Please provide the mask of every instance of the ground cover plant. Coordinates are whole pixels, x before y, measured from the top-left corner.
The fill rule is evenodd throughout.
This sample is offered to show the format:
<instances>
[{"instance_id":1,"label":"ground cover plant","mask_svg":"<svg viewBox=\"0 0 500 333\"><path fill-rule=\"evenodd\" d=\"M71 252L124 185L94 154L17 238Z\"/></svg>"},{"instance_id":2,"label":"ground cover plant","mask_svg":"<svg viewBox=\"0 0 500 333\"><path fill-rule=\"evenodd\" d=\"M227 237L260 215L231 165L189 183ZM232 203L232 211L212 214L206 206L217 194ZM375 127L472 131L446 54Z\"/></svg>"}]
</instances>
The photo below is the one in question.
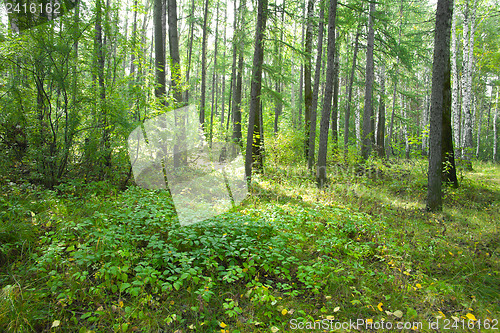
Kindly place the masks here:
<instances>
[{"instance_id":1,"label":"ground cover plant","mask_svg":"<svg viewBox=\"0 0 500 333\"><path fill-rule=\"evenodd\" d=\"M184 227L178 225L169 196L162 190L145 190L132 186L122 192L104 183L67 182L50 191L2 179L1 275L0 326L12 332L260 332L293 331L300 323L330 321L331 325L358 320L415 323L407 330L428 331L428 321L459 319L464 323L493 320L500 314L500 291L498 231L499 215L499 167L493 164L476 162L473 172L463 172L461 188L446 188L444 211L439 214L425 212L425 168L423 160L383 164L375 161L370 168L374 172L356 175L347 164L339 163L327 187L318 191L311 174L300 166L286 169L270 168L255 180L248 197L240 206L204 222ZM468 327L455 327L455 331L467 331Z\"/></svg>"}]
</instances>

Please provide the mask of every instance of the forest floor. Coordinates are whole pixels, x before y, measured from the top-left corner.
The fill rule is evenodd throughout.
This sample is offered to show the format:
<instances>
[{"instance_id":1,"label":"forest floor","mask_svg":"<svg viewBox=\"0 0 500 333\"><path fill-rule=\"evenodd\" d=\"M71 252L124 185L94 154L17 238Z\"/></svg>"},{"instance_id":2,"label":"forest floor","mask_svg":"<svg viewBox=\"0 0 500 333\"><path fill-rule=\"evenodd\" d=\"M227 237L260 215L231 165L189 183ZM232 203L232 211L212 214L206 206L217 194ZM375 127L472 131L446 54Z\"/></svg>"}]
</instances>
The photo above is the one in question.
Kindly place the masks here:
<instances>
[{"instance_id":1,"label":"forest floor","mask_svg":"<svg viewBox=\"0 0 500 333\"><path fill-rule=\"evenodd\" d=\"M459 171L460 188L445 187L443 213L435 214L425 211L427 161L414 159L383 164L376 161L366 174L356 176L354 169L340 163L330 169L331 177L327 189L317 190L313 178L304 167L270 168L257 178L251 194L241 205L208 221L185 227L177 225L170 199L164 191L148 191L133 186L121 193L105 183L84 184L76 180L60 185L53 191L40 189L28 184L15 184L4 177L0 182L0 331L17 332L238 332L369 331L386 332L390 330L424 332L499 331L500 324L500 165L475 162L473 172Z\"/></svg>"}]
</instances>

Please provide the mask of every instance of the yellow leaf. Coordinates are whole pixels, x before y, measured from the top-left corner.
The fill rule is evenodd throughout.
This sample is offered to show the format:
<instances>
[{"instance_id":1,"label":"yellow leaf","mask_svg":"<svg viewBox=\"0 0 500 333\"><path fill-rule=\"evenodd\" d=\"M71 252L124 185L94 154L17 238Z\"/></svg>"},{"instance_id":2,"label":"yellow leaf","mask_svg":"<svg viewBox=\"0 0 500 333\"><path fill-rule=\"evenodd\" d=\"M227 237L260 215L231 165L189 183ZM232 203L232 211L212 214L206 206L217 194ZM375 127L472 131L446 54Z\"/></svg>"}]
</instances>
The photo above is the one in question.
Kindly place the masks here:
<instances>
[{"instance_id":1,"label":"yellow leaf","mask_svg":"<svg viewBox=\"0 0 500 333\"><path fill-rule=\"evenodd\" d=\"M421 284L417 283L416 286L418 289L422 288Z\"/></svg>"},{"instance_id":2,"label":"yellow leaf","mask_svg":"<svg viewBox=\"0 0 500 333\"><path fill-rule=\"evenodd\" d=\"M332 296L325 296L325 299L328 300L332 298Z\"/></svg>"},{"instance_id":3,"label":"yellow leaf","mask_svg":"<svg viewBox=\"0 0 500 333\"><path fill-rule=\"evenodd\" d=\"M220 327L224 328L228 326L223 322L221 322L220 325Z\"/></svg>"},{"instance_id":4,"label":"yellow leaf","mask_svg":"<svg viewBox=\"0 0 500 333\"><path fill-rule=\"evenodd\" d=\"M119 307L123 307L124 305L123 301L119 301Z\"/></svg>"},{"instance_id":5,"label":"yellow leaf","mask_svg":"<svg viewBox=\"0 0 500 333\"><path fill-rule=\"evenodd\" d=\"M340 307L335 307L334 310L334 312L338 312L340 309Z\"/></svg>"},{"instance_id":6,"label":"yellow leaf","mask_svg":"<svg viewBox=\"0 0 500 333\"><path fill-rule=\"evenodd\" d=\"M334 320L335 318L335 317L330 315L325 317L327 318L325 319L330 320Z\"/></svg>"},{"instance_id":7,"label":"yellow leaf","mask_svg":"<svg viewBox=\"0 0 500 333\"><path fill-rule=\"evenodd\" d=\"M444 318L446 318L446 316L442 311L438 311L439 314Z\"/></svg>"},{"instance_id":8,"label":"yellow leaf","mask_svg":"<svg viewBox=\"0 0 500 333\"><path fill-rule=\"evenodd\" d=\"M58 320L54 320L51 327L52 328L60 326L60 321Z\"/></svg>"},{"instance_id":9,"label":"yellow leaf","mask_svg":"<svg viewBox=\"0 0 500 333\"><path fill-rule=\"evenodd\" d=\"M377 307L379 311L383 311L382 307L383 303L382 302L378 304Z\"/></svg>"},{"instance_id":10,"label":"yellow leaf","mask_svg":"<svg viewBox=\"0 0 500 333\"><path fill-rule=\"evenodd\" d=\"M287 309L284 309L281 311L282 315L286 315L288 313Z\"/></svg>"},{"instance_id":11,"label":"yellow leaf","mask_svg":"<svg viewBox=\"0 0 500 333\"><path fill-rule=\"evenodd\" d=\"M477 320L475 316L472 314L471 313L467 313L466 316L469 320L475 321Z\"/></svg>"}]
</instances>

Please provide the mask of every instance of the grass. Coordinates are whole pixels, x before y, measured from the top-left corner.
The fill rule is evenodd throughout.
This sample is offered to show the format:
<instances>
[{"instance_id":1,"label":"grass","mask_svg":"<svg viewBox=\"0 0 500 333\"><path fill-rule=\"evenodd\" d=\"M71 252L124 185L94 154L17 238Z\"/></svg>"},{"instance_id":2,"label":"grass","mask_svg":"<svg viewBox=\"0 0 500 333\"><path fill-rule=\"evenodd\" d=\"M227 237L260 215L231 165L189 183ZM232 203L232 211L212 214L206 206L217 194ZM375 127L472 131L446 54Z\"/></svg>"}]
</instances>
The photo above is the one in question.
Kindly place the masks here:
<instances>
[{"instance_id":1,"label":"grass","mask_svg":"<svg viewBox=\"0 0 500 333\"><path fill-rule=\"evenodd\" d=\"M313 178L302 166L285 169L270 166L265 175L257 177L250 196L239 206L208 221L180 228L175 220L170 198L163 191L148 191L133 187L120 193L104 183L86 185L75 181L59 186L55 192L2 181L0 245L0 329L15 332L279 332L302 331L326 331L345 322L362 320L363 325L400 322L411 323L404 331L430 332L438 319L441 330L446 323L454 331L468 331L467 326L500 319L499 231L500 213L500 168L494 164L475 162L473 172L461 172L460 188L445 188L443 213L433 214L425 211L426 181L424 160L386 164L374 162L370 172L358 177L352 168L340 163L330 169L330 181L326 190L318 191ZM350 326L340 331L358 331Z\"/></svg>"}]
</instances>

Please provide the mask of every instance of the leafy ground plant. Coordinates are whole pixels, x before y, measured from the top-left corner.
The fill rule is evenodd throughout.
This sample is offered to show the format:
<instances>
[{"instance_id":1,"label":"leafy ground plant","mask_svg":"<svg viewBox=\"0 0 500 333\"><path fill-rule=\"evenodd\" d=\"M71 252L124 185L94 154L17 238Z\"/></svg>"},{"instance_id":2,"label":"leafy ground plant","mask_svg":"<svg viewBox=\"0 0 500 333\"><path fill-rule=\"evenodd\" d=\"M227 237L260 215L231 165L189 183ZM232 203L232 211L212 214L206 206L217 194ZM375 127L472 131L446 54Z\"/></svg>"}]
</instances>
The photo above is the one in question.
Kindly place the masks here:
<instances>
[{"instance_id":1,"label":"leafy ground plant","mask_svg":"<svg viewBox=\"0 0 500 333\"><path fill-rule=\"evenodd\" d=\"M299 167L285 171L269 170L257 180L250 196L238 207L227 213L194 225L180 228L169 196L163 191L146 191L133 186L120 193L103 184L65 184L53 191L43 191L22 185L4 185L2 225L2 252L10 254L1 267L0 326L14 332L286 332L299 323L326 321L333 324L361 320L365 322L429 322L450 320L476 323L499 318L499 260L498 247L499 167L491 164L476 164L473 172L464 174L460 189L447 188L443 214L434 215L424 211L425 175L415 159L411 164L373 165L375 172L357 176L351 172L336 172L325 191L317 191L312 176ZM415 326L408 330L426 331ZM22 226L16 234L14 224Z\"/></svg>"}]
</instances>

